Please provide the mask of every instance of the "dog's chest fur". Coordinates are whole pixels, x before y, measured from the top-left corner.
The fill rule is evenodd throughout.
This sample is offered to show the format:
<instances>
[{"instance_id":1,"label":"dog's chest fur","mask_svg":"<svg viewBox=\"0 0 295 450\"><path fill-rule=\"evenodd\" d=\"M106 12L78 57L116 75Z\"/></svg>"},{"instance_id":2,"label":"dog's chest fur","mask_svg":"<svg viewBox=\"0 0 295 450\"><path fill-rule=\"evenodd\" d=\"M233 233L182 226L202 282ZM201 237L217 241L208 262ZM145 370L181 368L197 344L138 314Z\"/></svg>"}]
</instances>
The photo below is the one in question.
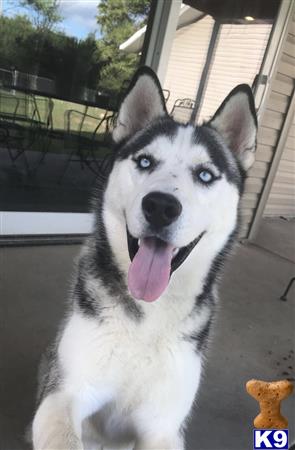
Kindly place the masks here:
<instances>
[{"instance_id":1,"label":"dog's chest fur","mask_svg":"<svg viewBox=\"0 0 295 450\"><path fill-rule=\"evenodd\" d=\"M109 305L109 299L105 292L99 318L90 318L76 311L71 317L66 327L59 346L59 358L63 365L63 371L67 374L67 385L76 392L87 386L91 386L91 392L87 393L87 410L96 410L107 405L107 413L99 416L104 422L102 426L104 430L118 428L112 425L125 423L128 430L134 421L138 424L138 416L158 415L164 418L167 413L171 416L171 410L175 409L175 426L181 416L190 409L199 380L197 375L200 371L201 360L194 341L188 338L192 332L202 329L207 322L211 312L207 306L194 310L195 296L191 295L181 299L173 296L163 298L151 305L145 305L143 316L138 320L127 316L119 301L114 307ZM96 282L92 280L87 283L92 286ZM103 287L98 285L100 292L104 291ZM177 409L173 408L175 404L179 405Z\"/></svg>"}]
</instances>

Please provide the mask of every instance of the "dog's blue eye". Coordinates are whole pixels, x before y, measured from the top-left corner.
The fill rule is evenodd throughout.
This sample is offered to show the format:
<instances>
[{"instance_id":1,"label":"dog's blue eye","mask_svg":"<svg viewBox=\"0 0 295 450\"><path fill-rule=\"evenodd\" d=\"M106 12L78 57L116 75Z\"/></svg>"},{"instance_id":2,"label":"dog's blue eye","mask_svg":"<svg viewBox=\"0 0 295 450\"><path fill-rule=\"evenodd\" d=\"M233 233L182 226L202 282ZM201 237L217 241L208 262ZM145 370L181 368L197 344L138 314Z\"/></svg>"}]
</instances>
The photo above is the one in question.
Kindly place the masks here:
<instances>
[{"instance_id":1,"label":"dog's blue eye","mask_svg":"<svg viewBox=\"0 0 295 450\"><path fill-rule=\"evenodd\" d=\"M197 175L199 179L202 183L208 184L214 180L214 177L212 173L208 170L201 170Z\"/></svg>"},{"instance_id":2,"label":"dog's blue eye","mask_svg":"<svg viewBox=\"0 0 295 450\"><path fill-rule=\"evenodd\" d=\"M139 158L138 157L137 163L139 168L140 167L142 169L147 169L151 167L152 163L152 162L148 157L144 156Z\"/></svg>"}]
</instances>

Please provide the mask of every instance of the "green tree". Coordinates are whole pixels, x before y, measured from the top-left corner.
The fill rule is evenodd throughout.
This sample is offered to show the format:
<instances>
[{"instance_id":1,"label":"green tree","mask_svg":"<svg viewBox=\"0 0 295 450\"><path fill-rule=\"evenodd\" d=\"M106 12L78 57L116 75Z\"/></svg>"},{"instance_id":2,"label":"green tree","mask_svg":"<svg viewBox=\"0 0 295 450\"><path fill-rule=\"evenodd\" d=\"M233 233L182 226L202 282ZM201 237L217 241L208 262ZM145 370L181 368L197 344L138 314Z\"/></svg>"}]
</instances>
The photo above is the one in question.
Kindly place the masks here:
<instances>
[{"instance_id":1,"label":"green tree","mask_svg":"<svg viewBox=\"0 0 295 450\"><path fill-rule=\"evenodd\" d=\"M101 69L99 87L114 92L119 92L126 81L130 80L139 62L139 55L123 53L118 47L135 32L146 24L150 6L150 0L101 0L98 6L98 11L97 22L100 28L101 38L98 42L98 48L105 61L105 66Z\"/></svg>"},{"instance_id":2,"label":"green tree","mask_svg":"<svg viewBox=\"0 0 295 450\"><path fill-rule=\"evenodd\" d=\"M60 0L20 0L20 5L26 8L30 9L35 13L32 17L32 21L36 28L43 31L50 30L58 23L62 21L63 17L59 13Z\"/></svg>"},{"instance_id":3,"label":"green tree","mask_svg":"<svg viewBox=\"0 0 295 450\"><path fill-rule=\"evenodd\" d=\"M21 68L27 67L26 61L29 57L26 50L26 42L34 32L34 29L31 23L27 17L21 15L12 18L3 16L0 16L0 54L1 68L10 69L13 67Z\"/></svg>"},{"instance_id":4,"label":"green tree","mask_svg":"<svg viewBox=\"0 0 295 450\"><path fill-rule=\"evenodd\" d=\"M90 34L87 38L81 40L68 36L61 32L57 32L48 30L45 33L41 30L35 28L27 17L23 16L8 17L0 16L0 68L8 70L16 69L22 72L49 78L55 80L57 92L56 94L71 98L79 96L79 91L86 87L92 89L96 89L98 80L100 76L100 72L103 62L98 49L95 36ZM0 72L0 85L7 82Z\"/></svg>"}]
</instances>

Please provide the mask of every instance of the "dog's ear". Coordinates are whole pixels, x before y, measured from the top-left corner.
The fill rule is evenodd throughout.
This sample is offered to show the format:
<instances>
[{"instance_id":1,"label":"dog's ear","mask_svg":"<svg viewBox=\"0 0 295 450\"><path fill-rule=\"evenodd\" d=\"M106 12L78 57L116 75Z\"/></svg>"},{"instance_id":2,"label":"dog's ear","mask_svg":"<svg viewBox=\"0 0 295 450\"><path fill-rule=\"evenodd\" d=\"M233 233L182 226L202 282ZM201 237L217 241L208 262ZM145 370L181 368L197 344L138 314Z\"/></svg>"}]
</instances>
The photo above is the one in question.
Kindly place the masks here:
<instances>
[{"instance_id":1,"label":"dog's ear","mask_svg":"<svg viewBox=\"0 0 295 450\"><path fill-rule=\"evenodd\" d=\"M218 109L213 117L208 124L220 134L226 144L236 156L244 170L248 170L252 165L255 159L256 140L257 130L257 120L253 95L250 87L244 83L234 88L226 98Z\"/></svg>"},{"instance_id":2,"label":"dog's ear","mask_svg":"<svg viewBox=\"0 0 295 450\"><path fill-rule=\"evenodd\" d=\"M160 83L154 72L149 67L141 67L136 73L131 83L126 96L121 105L119 111L116 125L113 131L113 138L115 142L119 142L127 138L143 128L156 118L167 114L165 103Z\"/></svg>"}]
</instances>

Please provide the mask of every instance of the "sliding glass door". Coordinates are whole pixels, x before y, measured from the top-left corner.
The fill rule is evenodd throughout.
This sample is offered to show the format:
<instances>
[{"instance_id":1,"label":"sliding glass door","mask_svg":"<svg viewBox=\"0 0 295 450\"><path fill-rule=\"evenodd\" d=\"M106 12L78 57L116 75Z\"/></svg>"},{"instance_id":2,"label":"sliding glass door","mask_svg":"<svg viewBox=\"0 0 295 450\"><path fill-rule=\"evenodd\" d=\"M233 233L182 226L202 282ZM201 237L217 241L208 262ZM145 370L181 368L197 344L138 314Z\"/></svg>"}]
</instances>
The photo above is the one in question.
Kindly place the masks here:
<instances>
[{"instance_id":1,"label":"sliding glass door","mask_svg":"<svg viewBox=\"0 0 295 450\"><path fill-rule=\"evenodd\" d=\"M105 0L79 1L49 0L45 2L7 0L1 3L0 21L0 231L2 235L86 233L90 231L89 199L102 165L110 150L110 134L120 100L128 83L139 64L141 54L128 54L121 51L120 46L129 35L146 25L150 9L150 0L116 2L118 7L114 8L114 1Z\"/></svg>"},{"instance_id":2,"label":"sliding glass door","mask_svg":"<svg viewBox=\"0 0 295 450\"><path fill-rule=\"evenodd\" d=\"M242 2L228 1L222 7L214 0L137 0L97 0L85 1L47 0L45 7L34 1L6 0L2 5L0 22L0 235L89 233L91 226L91 217L89 213L89 199L102 165L110 152L111 144L110 135L120 101L131 78L139 64L145 62L157 72L162 83L169 113L177 120L186 121L192 118L197 123L210 118L221 101L236 84L245 82L253 86L260 106L268 73L279 49L278 45L287 10L276 0L246 0ZM263 76L258 75L263 62Z\"/></svg>"}]
</instances>

